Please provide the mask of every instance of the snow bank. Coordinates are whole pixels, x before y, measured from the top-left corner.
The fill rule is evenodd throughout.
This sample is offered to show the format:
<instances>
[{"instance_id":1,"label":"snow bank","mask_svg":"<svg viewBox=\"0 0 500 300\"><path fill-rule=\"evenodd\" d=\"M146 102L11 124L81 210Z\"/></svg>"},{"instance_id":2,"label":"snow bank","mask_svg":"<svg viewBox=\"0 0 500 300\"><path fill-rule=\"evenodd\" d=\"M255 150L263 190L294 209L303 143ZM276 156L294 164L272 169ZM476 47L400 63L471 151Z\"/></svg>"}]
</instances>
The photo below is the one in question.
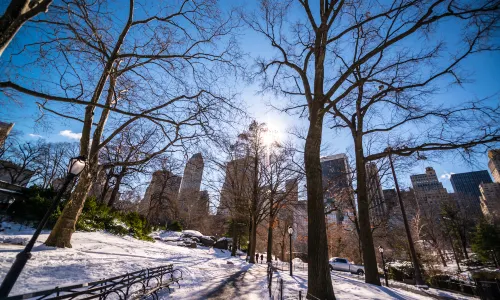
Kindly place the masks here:
<instances>
[{"instance_id":1,"label":"snow bank","mask_svg":"<svg viewBox=\"0 0 500 300\"><path fill-rule=\"evenodd\" d=\"M163 297L171 299L189 299L191 295L202 295L206 289L219 285L227 278L247 265L243 258L231 257L228 251L223 252L217 249L201 248L193 249L175 246L160 242L150 242L138 240L128 236L122 237L103 232L77 232L73 234L72 242L72 248L61 249L44 246L42 243L48 236L46 231L38 240L32 252L33 256L28 262L14 288L11 295L20 294L73 284L89 282L147 268L171 264L182 271L184 279L180 281L181 288L174 288L169 297L166 291ZM13 262L17 253L22 250L24 246L0 243L0 278L3 278ZM15 225L13 229L5 233L0 231L0 240L8 240L15 241L28 240L33 230L19 234Z\"/></svg>"},{"instance_id":2,"label":"snow bank","mask_svg":"<svg viewBox=\"0 0 500 300\"><path fill-rule=\"evenodd\" d=\"M201 232L193 230L185 230L181 232L185 235L187 235L197 237L202 237L204 236Z\"/></svg>"}]
</instances>

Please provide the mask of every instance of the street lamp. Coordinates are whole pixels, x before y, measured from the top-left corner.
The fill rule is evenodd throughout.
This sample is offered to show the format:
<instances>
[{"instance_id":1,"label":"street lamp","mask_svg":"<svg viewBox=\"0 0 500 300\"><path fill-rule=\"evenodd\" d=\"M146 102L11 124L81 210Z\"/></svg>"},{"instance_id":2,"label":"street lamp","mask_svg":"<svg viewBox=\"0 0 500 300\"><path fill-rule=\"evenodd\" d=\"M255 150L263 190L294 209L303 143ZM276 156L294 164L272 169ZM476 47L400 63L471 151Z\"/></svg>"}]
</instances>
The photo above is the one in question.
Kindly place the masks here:
<instances>
[{"instance_id":1,"label":"street lamp","mask_svg":"<svg viewBox=\"0 0 500 300\"><path fill-rule=\"evenodd\" d=\"M422 280L421 273L412 238L411 233L406 215L405 209L403 203L395 170L393 165L392 156L392 147L387 147L384 151L388 153L388 156L394 181L399 203L401 210L406 233L409 245L410 252L414 269L415 281L416 285L424 285L424 281Z\"/></svg>"},{"instance_id":2,"label":"street lamp","mask_svg":"<svg viewBox=\"0 0 500 300\"><path fill-rule=\"evenodd\" d=\"M70 159L68 171L64 182L46 213L40 222L35 232L23 251L20 252L16 257L15 261L6 275L0 287L0 298L7 297L18 278L28 260L31 258L31 251L42 230L45 226L49 218L58 205L65 191L73 179L81 173L86 165L86 159L84 156L81 156Z\"/></svg>"},{"instance_id":3,"label":"street lamp","mask_svg":"<svg viewBox=\"0 0 500 300\"><path fill-rule=\"evenodd\" d=\"M388 283L388 279L386 270L384 257L383 254L384 250L382 246L379 246L378 249L381 254L383 269L386 285L386 287L389 287Z\"/></svg>"},{"instance_id":4,"label":"street lamp","mask_svg":"<svg viewBox=\"0 0 500 300\"><path fill-rule=\"evenodd\" d=\"M247 251L246 262L248 260L249 262L249 245L250 241L245 242L247 243Z\"/></svg>"},{"instance_id":5,"label":"street lamp","mask_svg":"<svg viewBox=\"0 0 500 300\"><path fill-rule=\"evenodd\" d=\"M290 225L288 228L289 237L290 241L290 276L293 276L292 269L292 239L293 229Z\"/></svg>"}]
</instances>

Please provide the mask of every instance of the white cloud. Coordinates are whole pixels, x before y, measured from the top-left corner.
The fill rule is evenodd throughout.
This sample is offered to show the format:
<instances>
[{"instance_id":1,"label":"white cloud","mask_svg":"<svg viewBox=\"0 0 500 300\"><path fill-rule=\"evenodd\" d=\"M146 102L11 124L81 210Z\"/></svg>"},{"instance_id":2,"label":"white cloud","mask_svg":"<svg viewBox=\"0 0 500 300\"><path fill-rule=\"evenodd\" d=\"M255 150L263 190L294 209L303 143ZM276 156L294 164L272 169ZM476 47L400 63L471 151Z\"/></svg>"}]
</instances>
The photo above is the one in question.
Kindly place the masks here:
<instances>
[{"instance_id":1,"label":"white cloud","mask_svg":"<svg viewBox=\"0 0 500 300\"><path fill-rule=\"evenodd\" d=\"M36 138L42 138L42 136L37 134L31 133L27 135L31 136L29 137Z\"/></svg>"},{"instance_id":2,"label":"white cloud","mask_svg":"<svg viewBox=\"0 0 500 300\"><path fill-rule=\"evenodd\" d=\"M59 132L59 135L72 139L79 140L81 138L82 134L83 133L75 133L70 130L64 130Z\"/></svg>"},{"instance_id":3,"label":"white cloud","mask_svg":"<svg viewBox=\"0 0 500 300\"><path fill-rule=\"evenodd\" d=\"M451 175L456 174L453 172L449 172L449 173L445 171L445 173L440 176L441 179L450 180Z\"/></svg>"}]
</instances>

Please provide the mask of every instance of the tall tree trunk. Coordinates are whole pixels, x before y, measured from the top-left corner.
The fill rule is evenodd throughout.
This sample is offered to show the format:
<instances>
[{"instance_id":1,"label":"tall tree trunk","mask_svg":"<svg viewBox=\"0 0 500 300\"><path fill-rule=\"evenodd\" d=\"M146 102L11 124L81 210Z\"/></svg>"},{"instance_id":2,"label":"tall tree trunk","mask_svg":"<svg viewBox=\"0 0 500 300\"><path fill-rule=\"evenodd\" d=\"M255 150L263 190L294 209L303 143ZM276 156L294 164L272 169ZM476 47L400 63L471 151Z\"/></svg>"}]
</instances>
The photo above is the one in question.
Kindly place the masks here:
<instances>
[{"instance_id":1,"label":"tall tree trunk","mask_svg":"<svg viewBox=\"0 0 500 300\"><path fill-rule=\"evenodd\" d=\"M125 166L123 166L119 174L117 175L115 185L110 196L109 201L107 205L112 208L117 199L119 190L121 183L122 180L126 173L127 169ZM103 200L105 200L106 196L105 194Z\"/></svg>"},{"instance_id":2,"label":"tall tree trunk","mask_svg":"<svg viewBox=\"0 0 500 300\"><path fill-rule=\"evenodd\" d=\"M255 217L252 217L251 222L250 240L249 263L257 263L255 262L256 244L256 231L257 225L256 227Z\"/></svg>"},{"instance_id":3,"label":"tall tree trunk","mask_svg":"<svg viewBox=\"0 0 500 300\"><path fill-rule=\"evenodd\" d=\"M100 196L100 201L103 203L105 203L106 194L107 194L109 190L109 186L111 178L114 177L114 169L110 169L109 173L107 175L106 173L103 169L102 173L103 171L106 175L106 180L104 185L103 190Z\"/></svg>"},{"instance_id":4,"label":"tall tree trunk","mask_svg":"<svg viewBox=\"0 0 500 300\"><path fill-rule=\"evenodd\" d=\"M326 229L324 201L323 197L322 176L320 158L320 149L322 137L322 133L323 117L319 115L320 108L312 107L310 115L310 122L306 140L304 156L307 187L308 237L308 254L309 258L308 279L308 298L316 299L335 299L328 262L328 249Z\"/></svg>"},{"instance_id":5,"label":"tall tree trunk","mask_svg":"<svg viewBox=\"0 0 500 300\"><path fill-rule=\"evenodd\" d=\"M250 218L251 222L250 241L250 263L255 263L254 257L256 249L256 241L257 219L258 215L257 206L259 198L259 183L258 179L259 173L258 175L259 165L259 151L257 151L254 154L252 165L253 169L253 182L252 187L251 210L251 214Z\"/></svg>"},{"instance_id":6,"label":"tall tree trunk","mask_svg":"<svg viewBox=\"0 0 500 300\"><path fill-rule=\"evenodd\" d=\"M445 258L443 254L443 253L439 247L436 247L437 249L438 254L441 260L444 267L448 266L447 265Z\"/></svg>"},{"instance_id":7,"label":"tall tree trunk","mask_svg":"<svg viewBox=\"0 0 500 300\"><path fill-rule=\"evenodd\" d=\"M464 253L465 259L469 259L469 256L466 248L467 244L467 242L465 234L462 230L459 230L459 234L461 242L461 245Z\"/></svg>"},{"instance_id":8,"label":"tall tree trunk","mask_svg":"<svg viewBox=\"0 0 500 300\"><path fill-rule=\"evenodd\" d=\"M71 237L74 231L79 216L82 210L88 193L92 184L92 178L95 178L98 172L95 167L91 168L85 168L80 177L77 185L70 197L70 199L64 208L61 215L58 219L55 225L45 243L48 246L53 246L61 248L65 248L66 247L71 248ZM96 161L93 165L97 166Z\"/></svg>"},{"instance_id":9,"label":"tall tree trunk","mask_svg":"<svg viewBox=\"0 0 500 300\"><path fill-rule=\"evenodd\" d=\"M82 137L80 141L80 153L88 158L86 166L80 177L74 192L71 194L69 202L67 203L45 243L46 245L58 247L62 248L67 247L71 248L71 238L74 231L78 219L84 206L85 200L93 182L93 178L97 177L99 172L98 157L99 146L104 128L110 112L110 109L104 109L101 113L100 119L94 131L92 142L89 152L90 136L94 112L94 106L86 106L84 126L82 130ZM114 95L115 78L110 75L110 84L107 92L106 105L111 105ZM108 77L103 75L101 79L104 80L103 77Z\"/></svg>"},{"instance_id":10,"label":"tall tree trunk","mask_svg":"<svg viewBox=\"0 0 500 300\"><path fill-rule=\"evenodd\" d=\"M237 224L236 220L233 219L232 222L232 243L231 252L231 256L236 256L236 252L237 240L238 236L237 235L237 230L236 228Z\"/></svg>"},{"instance_id":11,"label":"tall tree trunk","mask_svg":"<svg viewBox=\"0 0 500 300\"><path fill-rule=\"evenodd\" d=\"M272 253L273 235L273 231L274 215L273 217L270 213L269 219L268 230L267 250L267 262L272 262Z\"/></svg>"},{"instance_id":12,"label":"tall tree trunk","mask_svg":"<svg viewBox=\"0 0 500 300\"><path fill-rule=\"evenodd\" d=\"M285 244L284 239L280 245L281 247L281 258L280 258L282 262L285 261Z\"/></svg>"},{"instance_id":13,"label":"tall tree trunk","mask_svg":"<svg viewBox=\"0 0 500 300\"><path fill-rule=\"evenodd\" d=\"M360 235L359 235L363 251L363 258L365 270L365 282L370 284L381 285L377 267L375 250L374 247L369 214L369 204L367 192L367 180L364 154L362 140L361 136L355 136L355 150L356 164L357 186L358 214L358 219L360 230Z\"/></svg>"}]
</instances>

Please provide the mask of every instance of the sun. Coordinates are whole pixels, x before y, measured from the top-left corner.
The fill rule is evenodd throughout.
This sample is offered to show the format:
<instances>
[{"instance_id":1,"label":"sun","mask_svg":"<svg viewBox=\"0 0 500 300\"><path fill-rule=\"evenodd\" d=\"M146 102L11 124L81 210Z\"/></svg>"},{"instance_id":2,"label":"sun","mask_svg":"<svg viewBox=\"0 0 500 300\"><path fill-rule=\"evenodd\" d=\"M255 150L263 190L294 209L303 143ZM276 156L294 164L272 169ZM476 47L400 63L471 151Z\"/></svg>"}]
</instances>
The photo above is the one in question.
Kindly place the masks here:
<instances>
[{"instance_id":1,"label":"sun","mask_svg":"<svg viewBox=\"0 0 500 300\"><path fill-rule=\"evenodd\" d=\"M266 122L267 130L264 135L263 139L266 146L272 146L273 144L282 142L282 133L280 129L279 131L279 126L276 124L272 122Z\"/></svg>"}]
</instances>

